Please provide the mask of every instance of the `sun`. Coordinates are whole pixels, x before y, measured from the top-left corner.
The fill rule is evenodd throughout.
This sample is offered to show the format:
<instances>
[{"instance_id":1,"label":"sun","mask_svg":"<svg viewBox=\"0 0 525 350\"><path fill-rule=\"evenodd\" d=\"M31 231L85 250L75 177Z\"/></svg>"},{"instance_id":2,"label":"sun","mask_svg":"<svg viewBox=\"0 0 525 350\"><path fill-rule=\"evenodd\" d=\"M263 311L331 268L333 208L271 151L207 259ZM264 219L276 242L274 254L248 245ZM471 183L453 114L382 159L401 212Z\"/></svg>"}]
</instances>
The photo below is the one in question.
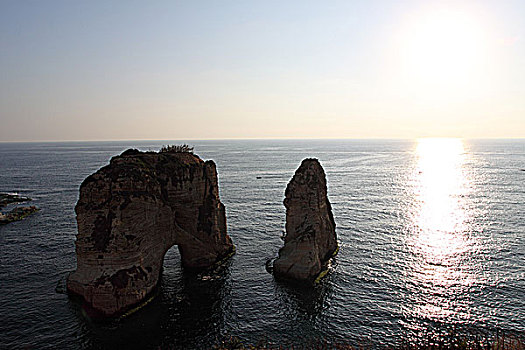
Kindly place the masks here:
<instances>
[{"instance_id":1,"label":"sun","mask_svg":"<svg viewBox=\"0 0 525 350\"><path fill-rule=\"evenodd\" d=\"M463 11L447 9L441 9L418 13L409 17L401 30L398 43L398 52L403 73L408 82L418 86L452 89L458 86L464 88L476 81L476 77L482 73L482 66L486 56L484 44L485 33L480 20L470 13Z\"/></svg>"}]
</instances>

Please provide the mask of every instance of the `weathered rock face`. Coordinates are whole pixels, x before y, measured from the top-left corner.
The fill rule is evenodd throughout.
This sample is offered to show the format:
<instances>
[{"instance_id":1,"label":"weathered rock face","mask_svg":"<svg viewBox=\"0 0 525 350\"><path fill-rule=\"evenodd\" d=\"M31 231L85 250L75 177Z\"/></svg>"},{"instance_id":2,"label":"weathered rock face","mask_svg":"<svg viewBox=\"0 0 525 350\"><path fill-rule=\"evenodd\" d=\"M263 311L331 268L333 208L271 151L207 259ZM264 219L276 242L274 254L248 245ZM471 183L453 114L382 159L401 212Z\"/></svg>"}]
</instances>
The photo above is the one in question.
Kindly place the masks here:
<instances>
[{"instance_id":1,"label":"weathered rock face","mask_svg":"<svg viewBox=\"0 0 525 350\"><path fill-rule=\"evenodd\" d=\"M219 198L216 167L213 161L203 161L197 156L190 153L162 153L128 150L111 160L109 164L87 178L80 187L80 196L75 209L77 215L78 233L76 242L77 270L68 277L67 286L69 291L82 296L89 305L105 316L117 315L145 298L157 284L165 253L171 246L178 245L183 265L190 268L205 268L235 251L231 239L226 233L225 209Z\"/></svg>"},{"instance_id":2,"label":"weathered rock face","mask_svg":"<svg viewBox=\"0 0 525 350\"><path fill-rule=\"evenodd\" d=\"M274 261L273 268L274 274L278 277L297 280L314 280L327 262L337 250L337 239L335 231L335 223L327 194L326 177L322 167L317 159L304 159L286 188L284 204L286 208L286 227L285 246L280 249L278 258Z\"/></svg>"}]
</instances>

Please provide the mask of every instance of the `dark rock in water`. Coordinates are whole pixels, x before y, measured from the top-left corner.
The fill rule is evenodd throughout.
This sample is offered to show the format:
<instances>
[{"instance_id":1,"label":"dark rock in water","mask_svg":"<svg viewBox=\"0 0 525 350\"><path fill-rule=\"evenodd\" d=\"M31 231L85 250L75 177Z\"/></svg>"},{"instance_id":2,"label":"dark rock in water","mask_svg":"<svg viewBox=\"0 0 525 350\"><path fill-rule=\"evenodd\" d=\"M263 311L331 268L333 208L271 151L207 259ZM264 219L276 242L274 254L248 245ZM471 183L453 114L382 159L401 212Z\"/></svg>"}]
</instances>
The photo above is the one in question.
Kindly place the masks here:
<instances>
[{"instance_id":1,"label":"dark rock in water","mask_svg":"<svg viewBox=\"0 0 525 350\"><path fill-rule=\"evenodd\" d=\"M4 193L0 193L0 209L1 209L6 206L13 203L21 203L32 200L31 198L19 196L18 194Z\"/></svg>"},{"instance_id":2,"label":"dark rock in water","mask_svg":"<svg viewBox=\"0 0 525 350\"><path fill-rule=\"evenodd\" d=\"M129 150L111 160L110 164L85 179L80 188L80 195L76 208L78 231L76 243L77 269L67 279L67 290L83 297L88 306L104 316L117 316L144 300L156 288L165 254L170 247L178 245L183 265L188 268L206 268L234 253L234 246L226 231L225 206L220 202L216 168L213 161L204 161L194 154L187 152L142 152L135 150Z\"/></svg>"},{"instance_id":3,"label":"dark rock in water","mask_svg":"<svg viewBox=\"0 0 525 350\"><path fill-rule=\"evenodd\" d=\"M28 207L17 207L12 210L11 211L4 214L0 213L0 225L4 224L8 224L8 223L21 220L30 215L40 210L40 209L35 206L30 206Z\"/></svg>"},{"instance_id":4,"label":"dark rock in water","mask_svg":"<svg viewBox=\"0 0 525 350\"><path fill-rule=\"evenodd\" d=\"M0 225L7 224L12 222L21 220L40 210L35 206L29 206L27 207L16 207L10 211L4 213L0 213ZM22 203L27 201L31 201L32 199L27 197L23 197L16 194L4 193L0 193L0 209L10 204Z\"/></svg>"},{"instance_id":5,"label":"dark rock in water","mask_svg":"<svg viewBox=\"0 0 525 350\"><path fill-rule=\"evenodd\" d=\"M284 247L280 249L279 256L273 263L274 276L293 280L312 281L319 275L329 260L337 251L337 239L335 229L335 224L330 203L328 199L325 172L317 159L304 159L286 188L284 203L286 210L286 232Z\"/></svg>"}]
</instances>

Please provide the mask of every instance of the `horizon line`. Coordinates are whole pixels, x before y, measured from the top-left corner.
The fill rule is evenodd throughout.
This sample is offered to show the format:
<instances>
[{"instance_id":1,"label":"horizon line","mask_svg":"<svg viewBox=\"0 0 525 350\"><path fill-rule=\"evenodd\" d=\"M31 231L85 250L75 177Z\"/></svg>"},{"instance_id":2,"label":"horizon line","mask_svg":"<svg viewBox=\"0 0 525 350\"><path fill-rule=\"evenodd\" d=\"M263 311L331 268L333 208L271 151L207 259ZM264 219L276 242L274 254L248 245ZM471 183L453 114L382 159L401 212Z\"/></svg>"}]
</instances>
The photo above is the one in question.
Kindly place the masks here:
<instances>
[{"instance_id":1,"label":"horizon line","mask_svg":"<svg viewBox=\"0 0 525 350\"><path fill-rule=\"evenodd\" d=\"M193 138L167 139L163 138L155 139L143 139L139 138L135 139L102 139L62 140L53 139L51 140L0 140L0 143L54 143L77 142L132 142L173 141L177 142L182 141L241 141L272 140L276 141L295 140L407 140L430 139L452 139L475 140L523 140L525 137L473 137L441 136L422 136L418 137L275 137L231 138Z\"/></svg>"}]
</instances>

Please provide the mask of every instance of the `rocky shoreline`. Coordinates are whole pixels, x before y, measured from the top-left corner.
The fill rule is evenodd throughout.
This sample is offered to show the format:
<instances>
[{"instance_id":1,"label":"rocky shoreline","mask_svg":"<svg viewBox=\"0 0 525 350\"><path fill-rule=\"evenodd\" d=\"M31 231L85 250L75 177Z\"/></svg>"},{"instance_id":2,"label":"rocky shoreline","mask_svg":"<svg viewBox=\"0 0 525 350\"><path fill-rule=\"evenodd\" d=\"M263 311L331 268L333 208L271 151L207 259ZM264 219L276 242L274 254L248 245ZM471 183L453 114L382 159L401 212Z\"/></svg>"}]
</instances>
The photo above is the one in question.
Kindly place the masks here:
<instances>
[{"instance_id":1,"label":"rocky shoreline","mask_svg":"<svg viewBox=\"0 0 525 350\"><path fill-rule=\"evenodd\" d=\"M26 206L24 207L16 207L9 211L4 213L0 212L0 225L4 225L15 221L19 221L36 212L40 210L37 206ZM31 198L19 196L18 194L4 193L0 193L0 210L10 204L22 203L33 200Z\"/></svg>"}]
</instances>

